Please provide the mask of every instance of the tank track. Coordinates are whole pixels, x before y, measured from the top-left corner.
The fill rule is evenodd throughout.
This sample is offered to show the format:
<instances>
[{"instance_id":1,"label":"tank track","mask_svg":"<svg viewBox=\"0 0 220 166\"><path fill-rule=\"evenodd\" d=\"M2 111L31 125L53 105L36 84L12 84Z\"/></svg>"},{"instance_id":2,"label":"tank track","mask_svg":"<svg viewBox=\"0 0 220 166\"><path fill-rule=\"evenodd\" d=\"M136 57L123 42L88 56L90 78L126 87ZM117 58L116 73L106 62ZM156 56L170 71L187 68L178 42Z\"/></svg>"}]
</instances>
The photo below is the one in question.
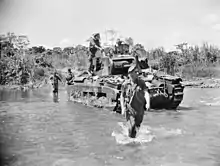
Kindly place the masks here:
<instances>
[{"instance_id":1,"label":"tank track","mask_svg":"<svg viewBox=\"0 0 220 166\"><path fill-rule=\"evenodd\" d=\"M176 84L172 85L174 86L173 92L171 96L169 97L171 97L170 104L169 108L172 109L177 109L178 105L179 106L183 99L183 93L184 87L180 84Z\"/></svg>"},{"instance_id":2,"label":"tank track","mask_svg":"<svg viewBox=\"0 0 220 166\"><path fill-rule=\"evenodd\" d=\"M181 83L182 79L178 77L170 76L166 76L164 77L157 77L157 80L164 82L165 82L166 87L168 95L169 100L169 104L167 105L167 109L177 109L178 105L179 106L183 99L184 93L183 94L184 88L184 87Z\"/></svg>"}]
</instances>

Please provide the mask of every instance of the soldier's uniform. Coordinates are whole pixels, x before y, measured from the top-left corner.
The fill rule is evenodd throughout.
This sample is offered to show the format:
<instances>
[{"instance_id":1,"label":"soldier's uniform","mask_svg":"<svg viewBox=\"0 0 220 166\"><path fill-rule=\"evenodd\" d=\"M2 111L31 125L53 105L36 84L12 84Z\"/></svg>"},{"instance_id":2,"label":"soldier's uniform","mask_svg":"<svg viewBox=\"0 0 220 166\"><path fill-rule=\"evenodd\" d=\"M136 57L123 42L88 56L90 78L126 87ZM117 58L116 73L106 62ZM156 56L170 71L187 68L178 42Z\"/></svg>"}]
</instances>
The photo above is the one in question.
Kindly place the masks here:
<instances>
[{"instance_id":1,"label":"soldier's uniform","mask_svg":"<svg viewBox=\"0 0 220 166\"><path fill-rule=\"evenodd\" d=\"M67 84L67 85L71 85L73 82L74 75L71 70L72 69L68 69L68 74L66 78Z\"/></svg>"},{"instance_id":2,"label":"soldier's uniform","mask_svg":"<svg viewBox=\"0 0 220 166\"><path fill-rule=\"evenodd\" d=\"M90 54L89 61L90 63L89 68L89 72L92 72L93 70L93 65L96 66L96 61L95 57L96 53L98 50L99 49L95 46L97 46L101 48L101 44L99 39L98 39L95 37L101 35L98 33L94 34L93 36L90 40L89 47Z\"/></svg>"},{"instance_id":3,"label":"soldier's uniform","mask_svg":"<svg viewBox=\"0 0 220 166\"><path fill-rule=\"evenodd\" d=\"M115 47L115 50L117 54L122 54L122 41L119 39L117 39Z\"/></svg>"},{"instance_id":4,"label":"soldier's uniform","mask_svg":"<svg viewBox=\"0 0 220 166\"><path fill-rule=\"evenodd\" d=\"M57 72L54 72L53 81L53 93L56 93L57 95L58 91L58 81L62 81Z\"/></svg>"},{"instance_id":5,"label":"soldier's uniform","mask_svg":"<svg viewBox=\"0 0 220 166\"><path fill-rule=\"evenodd\" d=\"M126 119L130 122L129 135L129 136L133 138L136 137L137 131L139 129L144 117L144 113L146 109L146 106L148 107L147 109L149 109L149 100L149 96L148 89L145 83L142 79L137 76L135 76L137 77L133 80L130 79L124 82L122 86L121 98L122 110L122 114L125 114ZM130 74L134 74L132 73L137 72L137 68L136 65L134 65L130 67L128 73Z\"/></svg>"}]
</instances>

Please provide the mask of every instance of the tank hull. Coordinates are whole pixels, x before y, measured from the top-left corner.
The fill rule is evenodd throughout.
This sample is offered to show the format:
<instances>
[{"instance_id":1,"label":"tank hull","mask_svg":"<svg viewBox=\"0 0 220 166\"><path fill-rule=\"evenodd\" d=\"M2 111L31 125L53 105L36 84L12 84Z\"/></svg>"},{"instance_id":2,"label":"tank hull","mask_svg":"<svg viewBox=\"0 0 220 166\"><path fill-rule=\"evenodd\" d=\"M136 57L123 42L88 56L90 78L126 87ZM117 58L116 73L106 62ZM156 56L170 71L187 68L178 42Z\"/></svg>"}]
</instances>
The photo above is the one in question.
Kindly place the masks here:
<instances>
[{"instance_id":1,"label":"tank hull","mask_svg":"<svg viewBox=\"0 0 220 166\"><path fill-rule=\"evenodd\" d=\"M121 112L120 100L121 88L122 84L129 78L127 76L129 67L134 63L139 66L138 70L141 78L145 81L146 86L148 87L148 91L150 95L150 109L176 109L183 100L183 94L184 88L181 83L181 78L172 76L157 72L152 72L151 69L141 69L139 61L137 58L128 55L125 55L112 58L104 57L99 60L102 62L102 67L99 72L96 73L96 76L92 76L85 73L85 72L74 79L74 85L70 85L68 89L68 93L71 97L70 98L75 101L83 103L88 103L89 100L94 106L103 107L108 107L114 111ZM105 98L105 100L102 99Z\"/></svg>"},{"instance_id":2,"label":"tank hull","mask_svg":"<svg viewBox=\"0 0 220 166\"><path fill-rule=\"evenodd\" d=\"M98 101L99 99L104 97L105 99L106 97L105 102L97 102L100 104L91 104L94 106L99 107L106 108L111 111L121 112L120 103L120 86L121 84L118 85L114 84L105 84L99 85L101 84L97 82L89 83L84 83L87 81L83 80L86 81L81 83L76 83L73 85L68 85L67 91L70 96L71 100L82 103L85 102L92 97L94 97L93 99ZM183 92L184 88L180 83L178 84L174 84L163 81L159 79L155 81L157 81L161 82L160 87L153 81L152 80L150 84L154 85L154 87L147 87L149 88L150 98L150 108L153 109L177 109L177 108L182 101L183 99ZM146 85L149 86L149 82L146 81Z\"/></svg>"}]
</instances>

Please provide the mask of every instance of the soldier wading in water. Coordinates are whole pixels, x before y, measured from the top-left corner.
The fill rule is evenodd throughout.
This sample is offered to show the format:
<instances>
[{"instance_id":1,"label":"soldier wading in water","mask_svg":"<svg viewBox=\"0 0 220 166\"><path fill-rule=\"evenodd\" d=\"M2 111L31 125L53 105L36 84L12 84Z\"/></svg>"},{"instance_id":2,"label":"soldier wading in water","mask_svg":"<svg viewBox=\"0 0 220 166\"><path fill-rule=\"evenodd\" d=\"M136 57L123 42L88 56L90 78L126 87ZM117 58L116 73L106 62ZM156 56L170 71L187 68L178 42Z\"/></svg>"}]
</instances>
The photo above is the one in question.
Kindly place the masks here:
<instances>
[{"instance_id":1,"label":"soldier wading in water","mask_svg":"<svg viewBox=\"0 0 220 166\"><path fill-rule=\"evenodd\" d=\"M53 84L52 82L53 86L53 91L54 95L58 95L58 81L62 82L63 84L63 82L59 75L58 76L58 72L55 70L53 77Z\"/></svg>"},{"instance_id":2,"label":"soldier wading in water","mask_svg":"<svg viewBox=\"0 0 220 166\"><path fill-rule=\"evenodd\" d=\"M128 70L129 80L125 81L122 86L121 98L121 102L122 114L125 115L127 121L129 125L129 129L128 134L129 132L129 137L134 138L135 138L138 131L140 127L144 117L144 113L145 111L150 109L150 98L149 94L148 89L145 83L142 79L138 77L137 69L138 69L136 65L132 65Z\"/></svg>"},{"instance_id":3,"label":"soldier wading in water","mask_svg":"<svg viewBox=\"0 0 220 166\"><path fill-rule=\"evenodd\" d=\"M74 85L74 79L75 77L73 73L69 67L68 72L66 79L67 88L68 96L68 102L70 99L70 91L68 87L68 85Z\"/></svg>"}]
</instances>

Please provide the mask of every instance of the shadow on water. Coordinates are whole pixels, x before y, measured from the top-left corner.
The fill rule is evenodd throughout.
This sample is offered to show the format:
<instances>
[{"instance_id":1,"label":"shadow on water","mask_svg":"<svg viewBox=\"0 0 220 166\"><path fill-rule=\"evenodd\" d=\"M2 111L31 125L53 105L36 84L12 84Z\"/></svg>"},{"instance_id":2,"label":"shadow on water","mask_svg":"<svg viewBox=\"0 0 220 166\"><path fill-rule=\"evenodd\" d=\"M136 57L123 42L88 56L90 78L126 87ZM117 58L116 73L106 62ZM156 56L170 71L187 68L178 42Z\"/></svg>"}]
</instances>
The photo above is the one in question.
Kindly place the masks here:
<instances>
[{"instance_id":1,"label":"shadow on water","mask_svg":"<svg viewBox=\"0 0 220 166\"><path fill-rule=\"evenodd\" d=\"M177 109L177 111L191 111L197 109L196 107L184 106L179 106Z\"/></svg>"},{"instance_id":2,"label":"shadow on water","mask_svg":"<svg viewBox=\"0 0 220 166\"><path fill-rule=\"evenodd\" d=\"M55 103L59 103L59 99L60 94L56 94L51 92L52 91L48 88L46 88L44 89L26 90L25 91L17 90L0 90L0 101L3 102L28 102L43 101L47 102L51 101ZM50 94L52 93L52 95Z\"/></svg>"},{"instance_id":3,"label":"shadow on water","mask_svg":"<svg viewBox=\"0 0 220 166\"><path fill-rule=\"evenodd\" d=\"M150 112L156 113L171 112L171 113L174 112L172 113L183 111L190 111L198 109L195 107L184 106L180 106L176 109L150 109L149 113Z\"/></svg>"},{"instance_id":4,"label":"shadow on water","mask_svg":"<svg viewBox=\"0 0 220 166\"><path fill-rule=\"evenodd\" d=\"M176 110L172 110L164 109L150 109L149 112L156 113L170 112L178 112Z\"/></svg>"}]
</instances>

